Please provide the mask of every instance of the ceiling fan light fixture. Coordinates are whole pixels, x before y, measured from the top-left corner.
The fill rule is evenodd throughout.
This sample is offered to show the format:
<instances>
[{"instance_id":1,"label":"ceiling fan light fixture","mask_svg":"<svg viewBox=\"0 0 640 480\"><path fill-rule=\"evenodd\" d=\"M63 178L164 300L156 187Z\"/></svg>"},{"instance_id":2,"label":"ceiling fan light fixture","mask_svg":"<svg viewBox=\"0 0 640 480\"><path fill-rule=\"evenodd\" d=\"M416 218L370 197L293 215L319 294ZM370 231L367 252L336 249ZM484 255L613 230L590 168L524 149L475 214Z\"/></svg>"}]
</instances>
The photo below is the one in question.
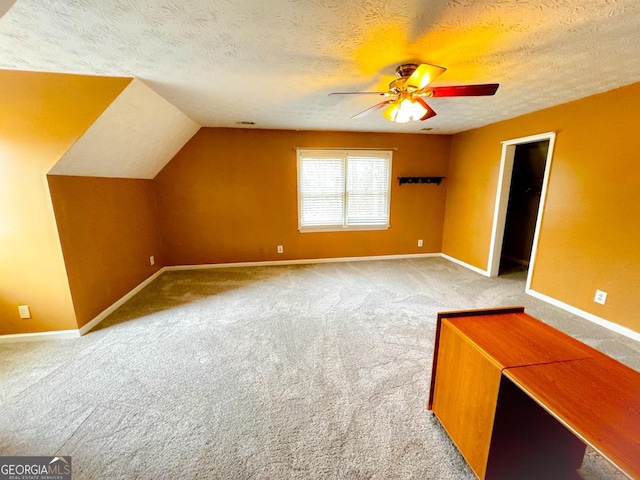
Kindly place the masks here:
<instances>
[{"instance_id":1,"label":"ceiling fan light fixture","mask_svg":"<svg viewBox=\"0 0 640 480\"><path fill-rule=\"evenodd\" d=\"M414 118L415 111L414 104L411 100L407 98L402 100L399 105L397 113L395 118L395 122L400 123L406 123Z\"/></svg>"},{"instance_id":2,"label":"ceiling fan light fixture","mask_svg":"<svg viewBox=\"0 0 640 480\"><path fill-rule=\"evenodd\" d=\"M399 109L399 105L398 104L394 102L395 103L390 103L388 107L382 112L382 115L388 120L393 122L396 121L397 114Z\"/></svg>"},{"instance_id":3,"label":"ceiling fan light fixture","mask_svg":"<svg viewBox=\"0 0 640 480\"><path fill-rule=\"evenodd\" d=\"M423 102L417 100L412 102L412 119L416 121L428 117L429 111L423 103Z\"/></svg>"},{"instance_id":4,"label":"ceiling fan light fixture","mask_svg":"<svg viewBox=\"0 0 640 480\"><path fill-rule=\"evenodd\" d=\"M381 95L394 98L378 103L351 118L360 118L372 112L383 109L382 114L387 120L398 123L406 123L410 121L423 121L435 116L436 112L424 101L422 97L451 97L490 96L495 94L500 85L496 83L486 84L429 87L430 83L444 72L446 68L431 64L411 64L402 64L396 68L396 78L390 83L387 92L374 91L352 92L333 92L328 95L369 94Z\"/></svg>"},{"instance_id":5,"label":"ceiling fan light fixture","mask_svg":"<svg viewBox=\"0 0 640 480\"><path fill-rule=\"evenodd\" d=\"M412 99L410 98L405 98L402 100L397 100L389 105L383 112L383 115L387 120L398 123L406 123L410 121L419 121L433 116L433 112L423 100L419 98Z\"/></svg>"}]
</instances>

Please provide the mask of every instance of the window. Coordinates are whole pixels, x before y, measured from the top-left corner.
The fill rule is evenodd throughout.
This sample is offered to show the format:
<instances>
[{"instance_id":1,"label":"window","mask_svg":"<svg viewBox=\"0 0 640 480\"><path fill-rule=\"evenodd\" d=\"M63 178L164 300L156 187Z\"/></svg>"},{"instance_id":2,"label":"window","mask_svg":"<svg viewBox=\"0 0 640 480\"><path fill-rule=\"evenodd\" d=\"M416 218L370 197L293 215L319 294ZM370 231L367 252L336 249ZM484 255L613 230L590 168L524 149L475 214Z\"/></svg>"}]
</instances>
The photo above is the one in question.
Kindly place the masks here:
<instances>
[{"instance_id":1,"label":"window","mask_svg":"<svg viewBox=\"0 0 640 480\"><path fill-rule=\"evenodd\" d=\"M346 150L306 150L298 149L298 210L300 231L332 231L348 229L387 229L389 225L390 183L392 153L388 151Z\"/></svg>"}]
</instances>

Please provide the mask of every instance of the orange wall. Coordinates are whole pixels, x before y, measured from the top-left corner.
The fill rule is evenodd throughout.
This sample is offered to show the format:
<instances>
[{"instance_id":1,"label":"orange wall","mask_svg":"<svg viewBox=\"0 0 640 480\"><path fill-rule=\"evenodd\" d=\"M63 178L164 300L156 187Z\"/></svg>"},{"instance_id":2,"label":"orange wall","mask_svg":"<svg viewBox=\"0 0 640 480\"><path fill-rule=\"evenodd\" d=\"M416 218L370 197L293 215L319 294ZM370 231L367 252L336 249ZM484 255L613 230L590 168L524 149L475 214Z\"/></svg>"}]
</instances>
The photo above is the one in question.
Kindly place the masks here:
<instances>
[{"instance_id":1,"label":"orange wall","mask_svg":"<svg viewBox=\"0 0 640 480\"><path fill-rule=\"evenodd\" d=\"M550 131L558 133L532 286L534 290L639 332L637 289L640 282L640 219L638 151L635 135L640 119L640 84L634 85L453 136L220 129L202 128L153 181L51 177L51 193L58 217L57 227L46 173L125 87L130 79L8 71L0 71L0 260L0 334L63 330L83 325L163 265L172 265L441 252L486 270L502 141ZM394 149L390 230L376 231L301 234L297 230L296 147L314 148L331 147ZM447 175L443 185L397 185L396 176ZM31 305L33 320L19 320L16 309L21 303ZM605 307L592 302L596 287L610 293ZM148 266L148 256L156 255L156 267ZM285 254L276 254L276 245L284 245ZM416 247L417 238L424 238L424 248ZM158 216L154 222L154 190ZM103 238L93 235L99 228Z\"/></svg>"},{"instance_id":2,"label":"orange wall","mask_svg":"<svg viewBox=\"0 0 640 480\"><path fill-rule=\"evenodd\" d=\"M83 326L162 267L162 260L154 191L152 180L63 176L49 175L48 180L74 306L79 327ZM151 267L149 259L152 254L155 258L155 265Z\"/></svg>"},{"instance_id":3,"label":"orange wall","mask_svg":"<svg viewBox=\"0 0 640 480\"><path fill-rule=\"evenodd\" d=\"M73 329L77 327L47 183L46 174L65 152L96 119L128 83L129 79L0 70L0 203L0 334L23 333ZM29 320L19 320L17 305L30 305L33 318Z\"/></svg>"},{"instance_id":4,"label":"orange wall","mask_svg":"<svg viewBox=\"0 0 640 480\"><path fill-rule=\"evenodd\" d=\"M202 128L161 172L154 179L158 200L161 229L167 264L171 265L302 259L440 252L447 179L440 185L398 185L396 176L410 176L447 175L450 136L224 129ZM316 148L327 147L398 149L393 152L390 230L326 233L299 233L297 229L297 182L296 147ZM284 254L276 254L277 245L284 245ZM417 248L418 238L424 239L424 247Z\"/></svg>"},{"instance_id":5,"label":"orange wall","mask_svg":"<svg viewBox=\"0 0 640 480\"><path fill-rule=\"evenodd\" d=\"M638 294L640 282L640 168L638 164L640 149L637 138L637 130L640 123L640 83L453 136L443 240L443 252L482 269L487 268L491 230L501 151L501 141L552 131L557 132L546 203L531 286L533 290L636 331L640 331L640 298ZM609 296L605 307L593 302L596 288L608 292Z\"/></svg>"}]
</instances>

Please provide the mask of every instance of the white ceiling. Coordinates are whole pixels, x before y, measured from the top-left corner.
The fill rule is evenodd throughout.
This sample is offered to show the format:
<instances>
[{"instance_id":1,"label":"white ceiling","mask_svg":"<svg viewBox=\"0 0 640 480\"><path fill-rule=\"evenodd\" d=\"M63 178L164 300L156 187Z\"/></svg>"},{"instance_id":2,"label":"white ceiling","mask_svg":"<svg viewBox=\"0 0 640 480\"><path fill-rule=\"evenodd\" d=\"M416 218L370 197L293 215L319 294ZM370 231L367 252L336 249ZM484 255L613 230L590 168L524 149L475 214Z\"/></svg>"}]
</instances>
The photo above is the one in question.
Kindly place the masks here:
<instances>
[{"instance_id":1,"label":"white ceiling","mask_svg":"<svg viewBox=\"0 0 640 480\"><path fill-rule=\"evenodd\" d=\"M69 149L48 173L59 175L91 176L148 179L152 179L160 171L201 127L138 79L134 79L77 141Z\"/></svg>"},{"instance_id":2,"label":"white ceiling","mask_svg":"<svg viewBox=\"0 0 640 480\"><path fill-rule=\"evenodd\" d=\"M432 127L432 133L455 133L640 81L640 0L192 0L18 0L0 20L0 68L138 77L201 126L237 127L240 121L256 122L254 128L413 132ZM434 63L448 68L432 85L500 82L501 86L494 97L429 99L438 116L426 121L400 125L385 121L378 112L359 120L350 117L381 100L374 96L328 96L328 92L382 89L391 79L396 66L407 61Z\"/></svg>"}]
</instances>

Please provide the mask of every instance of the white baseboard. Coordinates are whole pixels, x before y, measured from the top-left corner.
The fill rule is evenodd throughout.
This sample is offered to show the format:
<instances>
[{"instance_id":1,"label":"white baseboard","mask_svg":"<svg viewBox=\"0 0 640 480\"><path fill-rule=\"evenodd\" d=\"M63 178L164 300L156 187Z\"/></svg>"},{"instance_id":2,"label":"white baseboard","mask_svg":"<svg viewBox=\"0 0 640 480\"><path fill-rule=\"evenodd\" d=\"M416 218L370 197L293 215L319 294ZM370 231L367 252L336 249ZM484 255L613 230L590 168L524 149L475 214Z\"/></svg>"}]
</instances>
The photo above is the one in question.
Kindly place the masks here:
<instances>
[{"instance_id":1,"label":"white baseboard","mask_svg":"<svg viewBox=\"0 0 640 480\"><path fill-rule=\"evenodd\" d=\"M228 268L267 266L279 266L324 263L352 262L363 261L392 260L402 259L423 258L440 257L441 253L427 253L425 254L409 254L387 255L375 256L353 257L341 257L310 259L289 260L267 261L245 262L211 264L183 265L164 267L163 271L199 270L202 269Z\"/></svg>"},{"instance_id":2,"label":"white baseboard","mask_svg":"<svg viewBox=\"0 0 640 480\"><path fill-rule=\"evenodd\" d=\"M360 257L347 257L312 259L254 262L245 262L218 264L190 265L163 267L126 294L79 329L58 331L0 335L0 343L37 341L51 339L61 339L78 338L93 329L108 316L166 271L208 269L219 268L247 267L304 264L377 260L387 260L407 258L416 258L439 257L441 253L427 253L425 254L411 254L376 256Z\"/></svg>"},{"instance_id":3,"label":"white baseboard","mask_svg":"<svg viewBox=\"0 0 640 480\"><path fill-rule=\"evenodd\" d=\"M487 270L483 270L479 268L472 265L450 256L443 253L441 253L440 256L452 262L462 266L473 271L487 277L491 276Z\"/></svg>"},{"instance_id":4,"label":"white baseboard","mask_svg":"<svg viewBox=\"0 0 640 480\"><path fill-rule=\"evenodd\" d=\"M65 330L45 332L28 333L14 334L0 335L0 343L26 342L48 340L54 340L78 338L80 337L79 330L75 329Z\"/></svg>"},{"instance_id":5,"label":"white baseboard","mask_svg":"<svg viewBox=\"0 0 640 480\"><path fill-rule=\"evenodd\" d=\"M610 321L597 316L583 310L577 308L551 297L530 289L525 292L532 296L571 313L596 324L632 339L640 342L640 333L634 331Z\"/></svg>"},{"instance_id":6,"label":"white baseboard","mask_svg":"<svg viewBox=\"0 0 640 480\"><path fill-rule=\"evenodd\" d=\"M61 339L78 338L93 329L103 320L163 273L167 271L194 270L224 268L289 265L327 263L424 258L440 257L462 266L488 278L489 272L452 257L443 253L427 253L425 254L408 254L356 257L343 257L311 259L251 262L243 262L216 264L186 265L164 267L160 269L82 327L80 329L48 332L0 335L0 343L34 341L49 339ZM634 340L640 341L640 333L594 315L553 298L527 288L526 293L539 299Z\"/></svg>"},{"instance_id":7,"label":"white baseboard","mask_svg":"<svg viewBox=\"0 0 640 480\"><path fill-rule=\"evenodd\" d=\"M121 298L79 329L58 331L17 334L0 335L0 343L13 342L22 342L61 339L78 338L97 326L104 319L158 277L165 269L161 268Z\"/></svg>"},{"instance_id":8,"label":"white baseboard","mask_svg":"<svg viewBox=\"0 0 640 480\"><path fill-rule=\"evenodd\" d=\"M165 268L161 268L149 277L102 312L78 330L80 336L87 333L98 325L103 320L135 295L164 272Z\"/></svg>"},{"instance_id":9,"label":"white baseboard","mask_svg":"<svg viewBox=\"0 0 640 480\"><path fill-rule=\"evenodd\" d=\"M528 288L524 292L545 302L562 309L617 333L640 342L640 333L627 328L608 320L602 318L585 311L577 308L553 298ZM484 276L489 276L489 272L480 269L476 267L449 256L443 253L442 257L452 262L460 265Z\"/></svg>"},{"instance_id":10,"label":"white baseboard","mask_svg":"<svg viewBox=\"0 0 640 480\"><path fill-rule=\"evenodd\" d=\"M320 263L356 261L396 259L401 258L415 258L439 256L439 253L431 253L427 254L417 254L395 255L368 257L348 257L340 258L318 259L289 260L258 262L245 262L218 264L190 265L163 267L136 287L79 329L79 335L84 335L94 328L109 315L158 277L166 271L207 269L216 268L248 267L282 265Z\"/></svg>"}]
</instances>

